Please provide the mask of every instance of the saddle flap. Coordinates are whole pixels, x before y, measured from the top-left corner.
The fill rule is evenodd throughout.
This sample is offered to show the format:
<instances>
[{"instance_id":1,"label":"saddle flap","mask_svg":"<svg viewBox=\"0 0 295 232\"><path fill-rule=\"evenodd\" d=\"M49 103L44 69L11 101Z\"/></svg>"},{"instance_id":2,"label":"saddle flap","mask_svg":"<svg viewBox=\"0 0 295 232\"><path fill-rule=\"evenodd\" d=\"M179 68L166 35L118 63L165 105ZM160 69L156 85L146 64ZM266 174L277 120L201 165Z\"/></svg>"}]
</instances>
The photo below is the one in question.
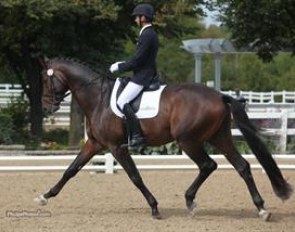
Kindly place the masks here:
<instances>
[{"instance_id":1,"label":"saddle flap","mask_svg":"<svg viewBox=\"0 0 295 232\"><path fill-rule=\"evenodd\" d=\"M150 118L154 117L158 114L159 108L160 97L162 92L166 86L167 85L160 85L159 83L159 87L157 90L151 91L152 90L148 91L145 90L137 97L130 103L138 118ZM116 103L118 97L128 82L124 80L122 85L122 79L118 78L117 79L114 86L111 97L111 103L110 103L112 111L118 116L122 118L124 115L118 107Z\"/></svg>"}]
</instances>

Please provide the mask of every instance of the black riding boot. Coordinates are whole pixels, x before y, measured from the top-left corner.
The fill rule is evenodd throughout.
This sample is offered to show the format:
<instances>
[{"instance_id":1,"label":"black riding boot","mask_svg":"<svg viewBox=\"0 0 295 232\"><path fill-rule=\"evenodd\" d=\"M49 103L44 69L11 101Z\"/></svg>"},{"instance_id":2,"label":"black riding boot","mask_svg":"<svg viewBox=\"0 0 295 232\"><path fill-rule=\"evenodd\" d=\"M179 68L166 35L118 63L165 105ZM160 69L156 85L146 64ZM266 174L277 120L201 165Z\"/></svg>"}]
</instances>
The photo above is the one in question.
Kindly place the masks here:
<instances>
[{"instance_id":1,"label":"black riding boot","mask_svg":"<svg viewBox=\"0 0 295 232\"><path fill-rule=\"evenodd\" d=\"M123 113L125 114L127 122L128 127L129 137L128 145L131 147L136 147L144 144L145 142L140 124L140 123L133 110L130 104L125 104L123 109Z\"/></svg>"}]
</instances>

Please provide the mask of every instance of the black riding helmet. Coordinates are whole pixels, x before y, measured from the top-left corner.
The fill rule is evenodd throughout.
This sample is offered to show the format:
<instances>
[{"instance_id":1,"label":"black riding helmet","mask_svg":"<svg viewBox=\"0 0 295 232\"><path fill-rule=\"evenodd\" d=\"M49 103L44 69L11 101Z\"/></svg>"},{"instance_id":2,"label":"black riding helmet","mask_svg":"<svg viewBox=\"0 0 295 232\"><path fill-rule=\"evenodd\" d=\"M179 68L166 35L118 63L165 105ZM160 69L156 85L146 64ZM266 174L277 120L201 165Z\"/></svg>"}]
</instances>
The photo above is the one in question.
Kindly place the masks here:
<instances>
[{"instance_id":1,"label":"black riding helmet","mask_svg":"<svg viewBox=\"0 0 295 232\"><path fill-rule=\"evenodd\" d=\"M153 7L149 4L140 4L136 6L133 11L132 14L133 17L138 16L144 16L152 21L153 19L154 11Z\"/></svg>"}]
</instances>

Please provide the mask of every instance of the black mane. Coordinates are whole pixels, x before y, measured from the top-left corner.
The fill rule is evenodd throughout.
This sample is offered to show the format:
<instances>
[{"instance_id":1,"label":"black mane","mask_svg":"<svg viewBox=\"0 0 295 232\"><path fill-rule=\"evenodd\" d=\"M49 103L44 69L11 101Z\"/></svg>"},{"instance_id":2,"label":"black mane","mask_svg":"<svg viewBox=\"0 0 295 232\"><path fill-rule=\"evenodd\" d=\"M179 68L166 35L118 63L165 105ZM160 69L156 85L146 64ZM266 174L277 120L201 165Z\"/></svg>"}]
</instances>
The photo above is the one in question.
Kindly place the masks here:
<instances>
[{"instance_id":1,"label":"black mane","mask_svg":"<svg viewBox=\"0 0 295 232\"><path fill-rule=\"evenodd\" d=\"M57 63L62 63L73 67L77 67L83 71L83 76L88 77L84 79L86 83L79 88L73 91L78 91L91 85L96 85L100 88L101 100L104 104L108 105L113 86L115 82L116 79L109 77L107 72L101 69L95 68L87 63L83 62L78 59L70 58L54 58L50 60L49 60L46 67L50 67L52 64Z\"/></svg>"},{"instance_id":2,"label":"black mane","mask_svg":"<svg viewBox=\"0 0 295 232\"><path fill-rule=\"evenodd\" d=\"M55 62L63 62L68 64L71 65L80 67L80 68L84 70L86 75L95 79L99 79L100 78L104 79L104 78L112 80L115 78L109 77L108 73L109 75L108 71L100 69L89 64L76 58L66 57L67 58L61 57L55 57L49 61L49 65Z\"/></svg>"}]
</instances>

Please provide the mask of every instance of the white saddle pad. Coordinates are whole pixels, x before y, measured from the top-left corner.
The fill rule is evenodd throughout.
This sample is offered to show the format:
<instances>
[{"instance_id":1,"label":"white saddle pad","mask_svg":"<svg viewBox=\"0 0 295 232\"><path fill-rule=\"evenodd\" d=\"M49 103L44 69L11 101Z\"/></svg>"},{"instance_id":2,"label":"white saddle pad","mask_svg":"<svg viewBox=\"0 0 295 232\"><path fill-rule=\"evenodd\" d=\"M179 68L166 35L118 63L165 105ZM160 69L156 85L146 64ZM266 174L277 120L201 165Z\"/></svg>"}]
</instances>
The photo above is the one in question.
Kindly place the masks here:
<instances>
[{"instance_id":1,"label":"white saddle pad","mask_svg":"<svg viewBox=\"0 0 295 232\"><path fill-rule=\"evenodd\" d=\"M160 89L155 91L152 91L144 92L142 97L141 100L139 109L136 115L139 118L152 118L156 116L157 116L159 110L159 106L161 94L164 89L167 85L161 85ZM114 86L111 97L111 103L110 101L111 108L115 115L116 115L122 118L124 115L118 108L116 102L116 98L118 89L120 85L120 83L119 79L117 79Z\"/></svg>"}]
</instances>

